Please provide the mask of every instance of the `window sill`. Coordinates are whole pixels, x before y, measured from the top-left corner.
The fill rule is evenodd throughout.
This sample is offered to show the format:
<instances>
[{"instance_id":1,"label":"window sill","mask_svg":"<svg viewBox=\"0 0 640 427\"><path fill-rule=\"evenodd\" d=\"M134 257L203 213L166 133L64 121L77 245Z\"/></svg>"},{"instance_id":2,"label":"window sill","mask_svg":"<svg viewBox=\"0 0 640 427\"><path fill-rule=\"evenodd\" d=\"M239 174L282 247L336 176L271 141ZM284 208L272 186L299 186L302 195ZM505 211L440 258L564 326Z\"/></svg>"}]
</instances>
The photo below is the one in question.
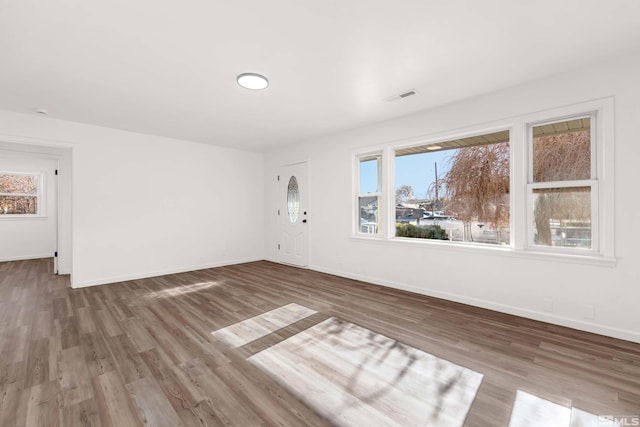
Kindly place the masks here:
<instances>
[{"instance_id":1,"label":"window sill","mask_svg":"<svg viewBox=\"0 0 640 427\"><path fill-rule=\"evenodd\" d=\"M375 244L401 246L408 247L419 247L456 252L463 252L477 254L488 254L523 259L568 263L605 267L615 267L617 263L616 257L607 257L599 254L591 253L583 254L572 252L573 253L544 251L531 249L523 250L518 250L506 245L488 245L477 243L452 242L435 240L397 237L385 238L379 235L375 235L371 236L363 234L361 235L352 235L351 239L355 241L367 242Z\"/></svg>"},{"instance_id":2,"label":"window sill","mask_svg":"<svg viewBox=\"0 0 640 427\"><path fill-rule=\"evenodd\" d=\"M41 215L8 215L2 214L4 215L0 215L0 221L7 220L44 220L48 218L47 216Z\"/></svg>"}]
</instances>

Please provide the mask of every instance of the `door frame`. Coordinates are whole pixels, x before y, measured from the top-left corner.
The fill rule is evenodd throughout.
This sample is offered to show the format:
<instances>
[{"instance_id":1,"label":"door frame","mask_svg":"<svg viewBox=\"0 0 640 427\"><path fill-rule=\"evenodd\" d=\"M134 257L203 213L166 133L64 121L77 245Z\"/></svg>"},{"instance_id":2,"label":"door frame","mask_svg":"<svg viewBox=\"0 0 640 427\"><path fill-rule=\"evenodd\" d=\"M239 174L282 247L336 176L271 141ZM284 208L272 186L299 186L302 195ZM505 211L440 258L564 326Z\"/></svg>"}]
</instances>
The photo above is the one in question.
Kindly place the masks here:
<instances>
[{"instance_id":1,"label":"door frame","mask_svg":"<svg viewBox=\"0 0 640 427\"><path fill-rule=\"evenodd\" d=\"M56 204L54 208L56 213L56 251L58 255L51 254L54 259L54 274L72 274L72 255L73 251L72 228L72 190L73 144L42 139L0 134L0 150L18 156L30 156L36 158L55 160L57 164L58 175L54 175L53 183L47 185L54 185Z\"/></svg>"},{"instance_id":2,"label":"door frame","mask_svg":"<svg viewBox=\"0 0 640 427\"><path fill-rule=\"evenodd\" d=\"M283 173L283 169L298 166L303 166L304 170L302 174L303 182L302 192L304 192L304 198L301 197L301 202L300 211L310 212L309 175L309 163L306 159L278 166L278 181L277 186L278 198L278 235L279 247L277 259L279 263L300 268L308 268L310 255L309 232L309 221L304 229L305 236L303 249L305 253L304 258L305 261L303 265L294 264L283 261L283 253L281 246L283 243L281 238L285 228L286 214L286 203L288 180ZM305 214L307 222L309 220L309 216Z\"/></svg>"}]
</instances>

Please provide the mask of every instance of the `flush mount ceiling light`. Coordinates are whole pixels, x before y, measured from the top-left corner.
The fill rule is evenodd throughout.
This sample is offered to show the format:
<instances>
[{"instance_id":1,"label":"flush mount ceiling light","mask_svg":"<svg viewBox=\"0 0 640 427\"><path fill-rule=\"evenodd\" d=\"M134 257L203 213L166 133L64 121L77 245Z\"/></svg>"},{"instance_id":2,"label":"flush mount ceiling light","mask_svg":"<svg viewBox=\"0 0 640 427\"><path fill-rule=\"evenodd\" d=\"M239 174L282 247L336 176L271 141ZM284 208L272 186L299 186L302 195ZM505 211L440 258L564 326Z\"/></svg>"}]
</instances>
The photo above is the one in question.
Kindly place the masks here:
<instances>
[{"instance_id":1,"label":"flush mount ceiling light","mask_svg":"<svg viewBox=\"0 0 640 427\"><path fill-rule=\"evenodd\" d=\"M442 146L438 145L429 145L428 147L427 145L427 150L432 151L438 150L442 149Z\"/></svg>"},{"instance_id":2,"label":"flush mount ceiling light","mask_svg":"<svg viewBox=\"0 0 640 427\"><path fill-rule=\"evenodd\" d=\"M243 73L237 76L237 80L238 84L246 89L257 90L265 89L269 84L268 78L256 73Z\"/></svg>"}]
</instances>

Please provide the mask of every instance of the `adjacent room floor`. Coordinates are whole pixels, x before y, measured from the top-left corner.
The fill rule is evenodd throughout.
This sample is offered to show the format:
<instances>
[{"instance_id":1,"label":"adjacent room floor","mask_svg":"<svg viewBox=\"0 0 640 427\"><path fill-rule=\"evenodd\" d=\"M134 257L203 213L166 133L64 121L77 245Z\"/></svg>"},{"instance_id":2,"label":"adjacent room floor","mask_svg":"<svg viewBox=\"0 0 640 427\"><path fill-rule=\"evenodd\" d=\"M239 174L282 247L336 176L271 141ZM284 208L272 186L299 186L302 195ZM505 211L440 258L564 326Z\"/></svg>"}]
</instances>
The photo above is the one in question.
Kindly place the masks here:
<instances>
[{"instance_id":1,"label":"adjacent room floor","mask_svg":"<svg viewBox=\"0 0 640 427\"><path fill-rule=\"evenodd\" d=\"M69 288L68 278L51 275L51 259L0 263L0 426L173 426L393 426L601 426L615 418L622 426L640 419L640 345L499 313L265 261L74 290Z\"/></svg>"}]
</instances>

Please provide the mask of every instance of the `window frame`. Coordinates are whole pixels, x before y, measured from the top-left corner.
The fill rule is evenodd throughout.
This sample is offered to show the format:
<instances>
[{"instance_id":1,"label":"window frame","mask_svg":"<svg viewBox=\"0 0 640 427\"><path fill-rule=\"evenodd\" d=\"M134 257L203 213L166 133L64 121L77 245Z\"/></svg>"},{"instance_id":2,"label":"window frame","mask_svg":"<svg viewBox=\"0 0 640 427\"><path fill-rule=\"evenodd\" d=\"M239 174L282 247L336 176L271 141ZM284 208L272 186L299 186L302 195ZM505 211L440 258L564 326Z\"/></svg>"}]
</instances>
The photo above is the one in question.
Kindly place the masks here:
<instances>
[{"instance_id":1,"label":"window frame","mask_svg":"<svg viewBox=\"0 0 640 427\"><path fill-rule=\"evenodd\" d=\"M420 139L420 143L411 143L391 147L389 151L390 155L390 161L393 166L391 170L391 187L395 196L395 162L398 151L406 150L407 148L420 147L431 145L437 145L451 141L494 134L502 132L509 132L509 166L510 172L509 183L510 189L514 186L513 173L514 162L513 157L513 145L511 140L513 132L512 124L508 123L499 126L473 128L463 132L455 133L445 133L446 136L440 136L430 139ZM496 248L513 248L513 238L509 244L494 245L489 243L469 241L439 241L438 244L485 247ZM417 240L431 242L438 241L435 239L419 239L395 236L395 208L394 210L394 216L389 218L390 226L394 226L389 232L391 238L403 241L412 240ZM514 201L514 192L510 190L509 196L509 230L510 236L513 236L514 230L513 211Z\"/></svg>"},{"instance_id":2,"label":"window frame","mask_svg":"<svg viewBox=\"0 0 640 427\"><path fill-rule=\"evenodd\" d=\"M46 217L45 184L44 182L45 174L40 172L19 172L0 170L0 175L29 176L38 177L38 182L37 191L35 195L36 199L37 212L34 214L0 214L0 220L20 219L41 218ZM0 196L27 197L33 197L35 194L19 193L0 193Z\"/></svg>"},{"instance_id":3,"label":"window frame","mask_svg":"<svg viewBox=\"0 0 640 427\"><path fill-rule=\"evenodd\" d=\"M614 247L615 238L614 159L614 97L606 97L506 118L478 125L393 141L352 151L354 170L353 190L355 205L357 206L359 186L359 159L366 155L380 154L379 191L379 229L377 234L369 235L359 232L359 213L356 207L352 210L354 216L351 236L356 239L366 237L384 244L394 243L403 246L411 245L435 247L454 251L489 252L524 258L607 266L616 266ZM390 200L395 193L395 152L403 149L499 131L510 130L510 244L497 246L470 242L443 242L434 240L395 237L394 220L395 210ZM592 173L591 180L561 181L563 187L576 182L591 188L592 244L591 249L544 246L532 244L533 221L530 212L533 205L533 187L543 187L558 188L557 183L532 183L532 129L537 125L564 121L580 117L591 117L591 163Z\"/></svg>"},{"instance_id":4,"label":"window frame","mask_svg":"<svg viewBox=\"0 0 640 427\"><path fill-rule=\"evenodd\" d=\"M359 153L354 156L354 168L355 176L354 183L356 190L353 209L354 214L353 218L355 234L362 237L372 238L381 237L384 229L383 220L385 216L384 212L386 205L383 188L383 162L384 156L382 150L376 150L371 152ZM377 226L375 232L364 232L361 230L360 215L360 199L364 197L378 197L378 209ZM360 192L361 186L360 165L362 161L377 159L377 179L378 183L376 192L368 192L364 193Z\"/></svg>"},{"instance_id":5,"label":"window frame","mask_svg":"<svg viewBox=\"0 0 640 427\"><path fill-rule=\"evenodd\" d=\"M586 113L558 118L548 121L540 121L527 123L528 180L527 185L527 248L531 250L580 254L586 252L599 253L599 241L598 200L599 196L597 174L597 144L596 135L597 123L596 110ZM538 126L560 123L581 118L590 118L590 178L583 180L575 180L553 181L535 182L533 178L534 162L533 146L534 144L533 129ZM534 216L534 191L541 189L566 189L584 187L590 188L591 204L591 248L579 248L539 245L534 242L535 235L533 226Z\"/></svg>"}]
</instances>

